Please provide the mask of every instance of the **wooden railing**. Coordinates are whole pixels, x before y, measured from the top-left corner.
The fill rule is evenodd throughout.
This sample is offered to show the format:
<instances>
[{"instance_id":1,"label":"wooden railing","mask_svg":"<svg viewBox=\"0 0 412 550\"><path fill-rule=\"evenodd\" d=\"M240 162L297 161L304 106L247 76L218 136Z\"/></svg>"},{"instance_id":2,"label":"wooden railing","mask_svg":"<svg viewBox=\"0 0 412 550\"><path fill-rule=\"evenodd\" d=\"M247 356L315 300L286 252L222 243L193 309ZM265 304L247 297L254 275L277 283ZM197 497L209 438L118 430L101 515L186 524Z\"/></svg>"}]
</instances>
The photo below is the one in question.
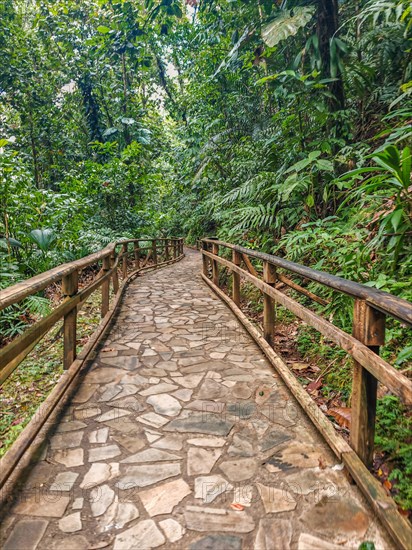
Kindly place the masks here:
<instances>
[{"instance_id":1,"label":"wooden railing","mask_svg":"<svg viewBox=\"0 0 412 550\"><path fill-rule=\"evenodd\" d=\"M412 404L412 381L379 356L379 349L385 342L385 320L388 315L412 327L412 304L388 293L277 257L214 239L202 239L203 278L232 309L271 360L308 415L320 430L334 451L343 461L382 517L382 511L376 503L386 499L382 489L361 466L371 467L373 458L377 391L378 380L407 405ZM351 407L350 446L335 432L331 423L309 396L288 368L272 349L275 320L275 303L281 305L353 357L353 373ZM327 305L328 301L317 296L303 286L290 279L290 272L294 278L298 277L329 287L354 299L354 309L352 334L347 333L276 287L280 283L319 303ZM241 310L241 279L248 281L263 293L263 335L258 331ZM405 541L411 536L410 528L397 512L395 506L386 501L385 523L400 546L408 546ZM219 288L219 265L227 268L232 277L232 292L230 297Z\"/></svg>"},{"instance_id":2,"label":"wooden railing","mask_svg":"<svg viewBox=\"0 0 412 550\"><path fill-rule=\"evenodd\" d=\"M61 282L62 301L52 312L30 326L20 335L0 350L0 385L8 378L56 323L63 318L63 356L62 360L64 372L41 407L39 414L36 413L13 446L2 459L0 465L0 490L13 472L17 464L32 443L42 427L55 411L60 403L74 385L74 380L81 367L90 356L94 346L109 324L115 308L119 302L126 283L144 271L167 265L183 258L183 238L147 238L125 240L111 244L100 251L78 260L62 265L5 289L0 292L0 310L18 303L55 283ZM77 314L89 295L101 288L101 323L77 357L76 343ZM98 273L91 282L79 288L79 272L92 266ZM113 299L110 305L111 281L113 286Z\"/></svg>"},{"instance_id":3,"label":"wooden railing","mask_svg":"<svg viewBox=\"0 0 412 550\"><path fill-rule=\"evenodd\" d=\"M128 259L133 258L135 272L164 265L183 256L183 238L132 239L110 244L100 251L78 260L62 265L5 289L0 292L0 311L44 289L54 283L61 281L63 302L48 315L28 328L22 335L0 350L0 385L25 358L41 339L60 319L64 318L64 339L63 365L66 370L73 362L76 357L76 330L77 310L94 291L101 287L101 317L105 316L109 310L110 279L112 280L114 294L118 294L119 288L118 268L120 267L124 281L128 275ZM79 273L85 268L102 264L95 280L80 290L78 285Z\"/></svg>"}]
</instances>

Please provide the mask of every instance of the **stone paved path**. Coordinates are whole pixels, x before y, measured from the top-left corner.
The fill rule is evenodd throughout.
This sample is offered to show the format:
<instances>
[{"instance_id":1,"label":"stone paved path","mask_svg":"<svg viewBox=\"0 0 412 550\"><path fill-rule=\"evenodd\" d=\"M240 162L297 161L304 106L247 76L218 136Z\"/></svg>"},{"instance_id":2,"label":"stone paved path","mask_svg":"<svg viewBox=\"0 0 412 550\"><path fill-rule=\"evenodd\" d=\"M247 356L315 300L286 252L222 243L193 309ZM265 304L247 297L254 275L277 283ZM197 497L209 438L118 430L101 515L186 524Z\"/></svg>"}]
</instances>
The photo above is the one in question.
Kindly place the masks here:
<instances>
[{"instance_id":1,"label":"stone paved path","mask_svg":"<svg viewBox=\"0 0 412 550\"><path fill-rule=\"evenodd\" d=\"M393 548L357 489L349 483L339 464L250 337L220 300L214 296L199 278L200 255L189 250L184 261L135 280L128 288L115 325L50 440L46 453L33 469L18 500L2 524L3 549L110 549L139 550L156 547L198 550L260 550L357 548L363 540L374 540L377 549Z\"/></svg>"}]
</instances>

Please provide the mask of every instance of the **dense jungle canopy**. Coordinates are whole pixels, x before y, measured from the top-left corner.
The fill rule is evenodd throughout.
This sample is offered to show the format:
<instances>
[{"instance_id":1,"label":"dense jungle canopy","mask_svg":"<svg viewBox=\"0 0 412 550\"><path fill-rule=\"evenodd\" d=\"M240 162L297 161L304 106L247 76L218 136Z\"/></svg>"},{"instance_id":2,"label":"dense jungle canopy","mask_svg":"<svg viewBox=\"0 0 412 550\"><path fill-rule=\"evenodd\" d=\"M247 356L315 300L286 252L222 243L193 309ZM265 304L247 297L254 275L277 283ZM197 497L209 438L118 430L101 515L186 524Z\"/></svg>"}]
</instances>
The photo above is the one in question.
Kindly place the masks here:
<instances>
[{"instance_id":1,"label":"dense jungle canopy","mask_svg":"<svg viewBox=\"0 0 412 550\"><path fill-rule=\"evenodd\" d=\"M99 249L117 238L179 235L193 243L202 236L214 236L274 254L412 299L412 201L410 144L412 140L412 2L395 0L5 0L0 5L0 288ZM404 414L393 395L382 398L385 411L376 435L386 456L397 453L404 465L391 473L396 496L405 508L412 507L412 489L407 477L412 473L412 451ZM342 361L341 374L330 381L326 390L348 397L350 372L341 356L325 350L321 340L306 329L297 339L301 351ZM387 328L388 354L405 373L411 367L412 347L405 328L395 322ZM3 339L15 336L24 325L28 315L39 313L44 305L40 299L2 313L0 324ZM335 300L325 311L342 327L350 330L351 306Z\"/></svg>"}]
</instances>

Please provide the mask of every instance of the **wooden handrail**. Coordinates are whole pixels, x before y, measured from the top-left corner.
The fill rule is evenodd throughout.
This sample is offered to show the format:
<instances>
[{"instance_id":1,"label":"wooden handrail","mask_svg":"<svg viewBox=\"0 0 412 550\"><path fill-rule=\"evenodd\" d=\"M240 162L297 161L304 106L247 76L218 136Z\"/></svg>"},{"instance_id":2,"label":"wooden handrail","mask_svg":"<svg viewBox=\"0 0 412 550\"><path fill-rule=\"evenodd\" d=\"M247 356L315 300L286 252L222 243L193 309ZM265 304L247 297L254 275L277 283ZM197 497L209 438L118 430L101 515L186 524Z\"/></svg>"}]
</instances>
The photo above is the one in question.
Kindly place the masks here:
<instances>
[{"instance_id":1,"label":"wooden handrail","mask_svg":"<svg viewBox=\"0 0 412 550\"><path fill-rule=\"evenodd\" d=\"M75 261L58 266L48 271L0 291L0 310L12 305L58 281L62 280L62 294L64 298L61 304L49 314L29 327L19 336L0 350L0 385L4 382L46 334L60 319L64 319L63 333L64 335L63 368L67 370L76 358L76 331L77 311L91 293L101 287L102 291L101 312L102 317L106 316L109 310L110 283L112 279L115 294L119 292L118 273L119 262L121 261L123 281L128 277L127 266L127 259L133 255L136 273L170 263L183 258L183 238L174 238L148 239L129 239L110 244L100 251ZM102 268L91 283L79 290L78 285L78 272L87 267L97 264L101 260ZM156 241L167 242L174 252L172 261L167 257L165 262L161 257L169 255L165 251L157 250ZM151 256L154 261L153 265L140 267L140 253L146 251L146 260ZM140 248L139 244L149 242L153 245ZM133 250L128 250L129 243L133 243ZM139 262L135 259L137 250ZM117 252L119 245L122 249Z\"/></svg>"},{"instance_id":2,"label":"wooden handrail","mask_svg":"<svg viewBox=\"0 0 412 550\"><path fill-rule=\"evenodd\" d=\"M273 256L244 248L214 239L202 239L203 276L209 278L209 261L213 266L212 284L218 288L219 284L218 264L223 265L231 270L233 278L233 294L236 305L240 305L240 293L239 276L250 282L264 294L264 321L263 332L265 340L270 343L273 337L275 320L272 301L277 302L332 341L354 358L352 398L351 445L365 464L371 466L373 456L377 387L377 381L381 382L393 393L401 398L408 405L412 404L412 381L379 356L379 347L384 344L385 321L386 314L406 322L412 319L412 304L407 301L377 290ZM288 270L355 298L352 336L278 289L274 286L278 277L276 271L277 266ZM263 261L263 280L259 277L259 273L246 262L246 270L240 266L240 259L246 260L249 256ZM222 248L231 249L232 261L219 256L219 252Z\"/></svg>"},{"instance_id":3,"label":"wooden handrail","mask_svg":"<svg viewBox=\"0 0 412 550\"><path fill-rule=\"evenodd\" d=\"M214 239L202 239L203 243L213 244L239 252L249 257L255 258L291 272L331 288L352 297L364 300L376 309L380 311L412 326L412 304L405 300L380 290L324 272L310 268L274 255L264 253Z\"/></svg>"},{"instance_id":4,"label":"wooden handrail","mask_svg":"<svg viewBox=\"0 0 412 550\"><path fill-rule=\"evenodd\" d=\"M406 521L399 513L393 501L386 502L382 508L378 504L386 497L383 489L366 468L372 465L374 445L377 387L378 380L408 405L412 405L412 381L379 356L379 347L384 345L385 324L386 316L391 316L407 324L412 325L412 303L384 292L277 257L214 239L202 239L203 279L232 310L258 344L311 419L345 465L383 521L399 547L408 548L405 544L412 532ZM332 341L354 358L351 407L350 447L342 437L335 432L329 419L325 416L271 346L273 342L275 323L274 301L281 305ZM355 299L352 336L277 288L276 282L280 281L314 301L325 305L325 301L276 271L277 267L334 289ZM262 333L250 322L240 308L241 302L241 278L251 283L263 293L264 303ZM229 269L232 275L232 297L227 296L221 289L219 283L219 265ZM254 258L263 262L263 274L252 265L249 258ZM218 256L221 249L231 250L230 258ZM243 260L245 268L240 267Z\"/></svg>"}]
</instances>

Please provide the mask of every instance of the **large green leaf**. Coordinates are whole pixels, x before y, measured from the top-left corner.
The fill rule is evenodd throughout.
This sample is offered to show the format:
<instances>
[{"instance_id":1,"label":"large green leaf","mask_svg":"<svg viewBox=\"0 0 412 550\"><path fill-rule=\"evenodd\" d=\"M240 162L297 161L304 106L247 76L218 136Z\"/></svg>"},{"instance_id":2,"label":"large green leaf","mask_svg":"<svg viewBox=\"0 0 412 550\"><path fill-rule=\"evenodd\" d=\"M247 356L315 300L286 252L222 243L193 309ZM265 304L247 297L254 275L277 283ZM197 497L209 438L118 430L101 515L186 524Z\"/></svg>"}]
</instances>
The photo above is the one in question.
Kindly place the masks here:
<instances>
[{"instance_id":1,"label":"large green leaf","mask_svg":"<svg viewBox=\"0 0 412 550\"><path fill-rule=\"evenodd\" d=\"M30 237L38 246L43 252L49 251L57 238L55 233L50 229L37 229L30 232Z\"/></svg>"},{"instance_id":2,"label":"large green leaf","mask_svg":"<svg viewBox=\"0 0 412 550\"><path fill-rule=\"evenodd\" d=\"M300 28L304 27L311 19L314 13L315 8L311 6L306 7L298 7L291 10L283 10L281 14L274 20L262 27L262 37L265 43L270 47L277 45L281 41L296 34Z\"/></svg>"}]
</instances>

